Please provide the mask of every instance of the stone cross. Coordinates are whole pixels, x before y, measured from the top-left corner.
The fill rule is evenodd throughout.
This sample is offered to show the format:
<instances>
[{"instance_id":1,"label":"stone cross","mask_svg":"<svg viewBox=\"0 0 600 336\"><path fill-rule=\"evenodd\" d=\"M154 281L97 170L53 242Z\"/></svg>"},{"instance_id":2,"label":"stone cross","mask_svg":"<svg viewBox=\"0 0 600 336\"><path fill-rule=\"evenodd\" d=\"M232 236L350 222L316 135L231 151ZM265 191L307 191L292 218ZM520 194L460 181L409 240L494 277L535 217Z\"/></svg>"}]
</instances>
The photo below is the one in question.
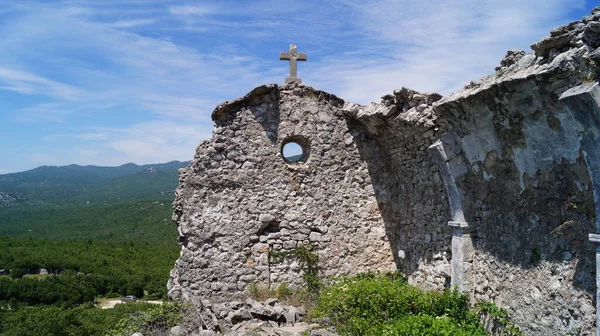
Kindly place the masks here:
<instances>
[{"instance_id":1,"label":"stone cross","mask_svg":"<svg viewBox=\"0 0 600 336\"><path fill-rule=\"evenodd\" d=\"M280 60L289 60L289 64L290 74L285 80L285 84L294 82L299 84L303 83L301 79L297 77L297 61L307 61L307 53L298 53L297 48L295 44L291 44L288 52L280 52Z\"/></svg>"}]
</instances>

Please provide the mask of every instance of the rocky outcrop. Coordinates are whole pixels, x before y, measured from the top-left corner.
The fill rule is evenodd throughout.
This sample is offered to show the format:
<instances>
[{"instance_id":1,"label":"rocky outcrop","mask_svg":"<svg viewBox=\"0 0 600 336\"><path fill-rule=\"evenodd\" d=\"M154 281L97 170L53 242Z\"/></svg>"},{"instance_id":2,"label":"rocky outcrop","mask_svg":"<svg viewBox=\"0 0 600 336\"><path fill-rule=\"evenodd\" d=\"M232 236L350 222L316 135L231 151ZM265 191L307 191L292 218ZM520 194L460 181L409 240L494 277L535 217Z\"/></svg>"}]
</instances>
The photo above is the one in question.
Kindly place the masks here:
<instances>
[{"instance_id":1,"label":"rocky outcrop","mask_svg":"<svg viewBox=\"0 0 600 336\"><path fill-rule=\"evenodd\" d=\"M585 45L590 48L594 49L600 47L600 24L597 22L600 21L600 7L596 7L590 15L586 16L579 21L575 21L568 24L556 28L552 30L550 36L543 39L535 43L530 47L535 51L535 56L545 58L553 58L557 55L570 49L581 47Z\"/></svg>"},{"instance_id":2,"label":"rocky outcrop","mask_svg":"<svg viewBox=\"0 0 600 336\"><path fill-rule=\"evenodd\" d=\"M12 206L20 204L23 200L21 196L12 193L0 192L0 207L5 207Z\"/></svg>"},{"instance_id":3,"label":"rocky outcrop","mask_svg":"<svg viewBox=\"0 0 600 336\"><path fill-rule=\"evenodd\" d=\"M234 298L252 284L301 286L303 269L298 259L274 260L272 254L291 253L300 246L310 247L319 257L321 276L344 275L372 269L404 271L410 283L433 290L454 287L469 294L473 301L488 300L508 309L511 318L529 335L591 333L595 326L595 247L587 238L589 233L600 232L600 204L600 85L600 7L581 20L554 29L549 36L531 46L534 52L509 51L494 74L468 84L463 90L446 97L402 88L367 106L348 103L330 94L301 85L261 86L240 99L219 105L212 116L216 126L212 139L199 145L193 163L181 172L173 216L179 228L182 251L169 283L169 296L183 301L201 297L217 300ZM292 141L305 150L288 160L284 147Z\"/></svg>"}]
</instances>

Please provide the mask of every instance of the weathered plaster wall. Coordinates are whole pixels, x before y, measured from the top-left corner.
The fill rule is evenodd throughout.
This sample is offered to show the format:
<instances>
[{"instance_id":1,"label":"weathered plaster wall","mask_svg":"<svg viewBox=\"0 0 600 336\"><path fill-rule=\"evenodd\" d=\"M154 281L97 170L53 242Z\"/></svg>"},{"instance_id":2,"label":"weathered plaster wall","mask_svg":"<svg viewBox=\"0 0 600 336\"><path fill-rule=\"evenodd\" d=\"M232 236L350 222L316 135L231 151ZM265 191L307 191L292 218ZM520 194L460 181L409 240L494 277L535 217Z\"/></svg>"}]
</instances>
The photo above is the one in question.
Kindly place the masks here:
<instances>
[{"instance_id":1,"label":"weathered plaster wall","mask_svg":"<svg viewBox=\"0 0 600 336\"><path fill-rule=\"evenodd\" d=\"M560 99L568 89L593 85L599 68L588 56L594 49L582 39L600 15L595 15L586 21L562 27L559 31L572 37L559 43L552 38L561 39L557 33L535 45L551 45L538 54L520 55L505 67L501 67L496 75L488 77L458 93L441 100L434 108L438 121L446 134L454 139L468 168L456 181L462 195L465 219L479 223L473 239L472 266L467 275L472 283L470 290L475 300L487 300L509 309L510 315L526 334L593 334L595 327L595 275L594 268L595 246L587 240L588 233L596 231L593 181L590 176L600 142L595 135L586 145L583 140L592 129L597 134L599 123L593 122L598 106L593 99L586 99L587 104L577 104L578 97Z\"/></svg>"},{"instance_id":2,"label":"weathered plaster wall","mask_svg":"<svg viewBox=\"0 0 600 336\"><path fill-rule=\"evenodd\" d=\"M511 79L493 76L484 83L431 104L412 101L426 95L411 92L407 100L405 88L371 106L346 106L349 113L366 128L387 157L376 160L362 157L368 164L375 184L380 184L391 204L398 209L386 224L392 247L409 260L399 260L412 282L426 288L441 288L449 285L448 275L462 276L460 288L468 292L474 301L483 300L492 301L509 310L511 316L526 334L567 334L579 331L590 333L594 326L594 246L586 240L588 233L595 232L593 195L589 168L581 142L581 135L587 127L578 122L570 106L559 99L565 90L583 84L559 58L554 66L539 67L539 72ZM456 196L447 198L449 185L444 189L434 155L425 150L434 146L439 139L443 148L448 177L452 175ZM448 221L476 224L474 233L458 233L451 252L449 241L453 234L448 227ZM451 258L464 258L465 262L448 264ZM360 153L372 151L372 143ZM387 175L379 172L390 170Z\"/></svg>"},{"instance_id":3,"label":"weathered plaster wall","mask_svg":"<svg viewBox=\"0 0 600 336\"><path fill-rule=\"evenodd\" d=\"M531 79L523 82L504 83L501 91L496 88L483 91L462 100L446 103L438 107L439 116L448 121L447 131L455 134L469 169L457 182L465 197L465 213L468 218L479 223L475 236L472 272L472 292L476 300L489 300L509 309L511 315L528 335L552 331L566 334L580 329L590 331L594 320L593 296L594 280L593 266L594 248L587 240L587 234L595 230L591 220L593 215L591 182L577 136L579 128L573 122L567 107L559 101L557 95L544 90L544 83ZM454 118L458 112L464 118Z\"/></svg>"}]
</instances>

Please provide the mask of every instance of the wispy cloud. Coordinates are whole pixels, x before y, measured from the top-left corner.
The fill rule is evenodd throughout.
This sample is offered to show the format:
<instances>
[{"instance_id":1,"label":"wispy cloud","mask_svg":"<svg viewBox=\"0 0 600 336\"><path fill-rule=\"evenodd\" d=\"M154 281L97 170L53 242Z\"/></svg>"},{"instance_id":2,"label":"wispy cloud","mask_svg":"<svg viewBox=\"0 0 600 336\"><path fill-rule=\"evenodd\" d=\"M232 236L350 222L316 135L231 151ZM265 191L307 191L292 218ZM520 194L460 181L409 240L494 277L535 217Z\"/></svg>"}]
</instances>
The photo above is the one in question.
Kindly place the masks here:
<instances>
[{"instance_id":1,"label":"wispy cloud","mask_svg":"<svg viewBox=\"0 0 600 336\"><path fill-rule=\"evenodd\" d=\"M132 161L139 163L191 158L197 144L211 135L210 113L216 104L242 96L257 85L283 81L288 67L277 59L278 52L285 50L290 43L296 43L302 51L308 52L309 61L300 65L299 73L305 83L336 94L349 101L367 103L401 86L447 94L458 89L467 82L492 72L508 48L528 48L529 44L547 34L551 27L571 20L568 14L592 3L584 0L547 0L542 6L535 0L470 0L460 1L380 0L366 2L357 0L303 1L255 0L249 6L233 0L205 3L186 1L145 0L107 1L76 0L9 2L0 9L0 90L3 104L12 108L0 111L0 133L17 128L22 122L38 124L45 147L13 152L23 165L80 163L85 164L119 164ZM42 131L43 126L52 126L52 131Z\"/></svg>"},{"instance_id":2,"label":"wispy cloud","mask_svg":"<svg viewBox=\"0 0 600 336\"><path fill-rule=\"evenodd\" d=\"M213 128L204 124L155 120L133 125L127 128L99 129L107 136L101 140L107 140L103 146L98 151L112 156L111 162L125 162L148 163L169 161L167 158L183 160L188 160L192 158L196 147L202 140L210 137ZM88 151L98 147L87 147Z\"/></svg>"},{"instance_id":3,"label":"wispy cloud","mask_svg":"<svg viewBox=\"0 0 600 336\"><path fill-rule=\"evenodd\" d=\"M19 121L24 122L41 122L64 123L66 122L67 117L73 113L73 111L70 111L64 108L65 105L60 103L44 103L42 104L34 105L26 107L18 111L15 118Z\"/></svg>"},{"instance_id":4,"label":"wispy cloud","mask_svg":"<svg viewBox=\"0 0 600 336\"><path fill-rule=\"evenodd\" d=\"M90 113L95 112L102 111L111 107L110 103L104 103L100 101L96 102L90 100L90 101L74 104L71 102L58 101L49 103L31 104L10 114L13 114L15 119L20 122L31 123L54 123L65 124L75 117L84 118L90 117Z\"/></svg>"},{"instance_id":5,"label":"wispy cloud","mask_svg":"<svg viewBox=\"0 0 600 336\"><path fill-rule=\"evenodd\" d=\"M169 12L176 15L190 16L191 15L195 16L202 15L212 14L216 12L216 8L213 6L186 5L185 5L181 5L179 6L175 6L169 7Z\"/></svg>"},{"instance_id":6,"label":"wispy cloud","mask_svg":"<svg viewBox=\"0 0 600 336\"><path fill-rule=\"evenodd\" d=\"M104 140L108 139L108 133L103 132L101 133L86 133L80 134L76 136L77 139L85 141L93 141Z\"/></svg>"},{"instance_id":7,"label":"wispy cloud","mask_svg":"<svg viewBox=\"0 0 600 336\"><path fill-rule=\"evenodd\" d=\"M116 28L129 28L147 25L154 23L156 21L153 19L133 19L131 20L123 20L114 22L109 24L109 26Z\"/></svg>"},{"instance_id":8,"label":"wispy cloud","mask_svg":"<svg viewBox=\"0 0 600 336\"><path fill-rule=\"evenodd\" d=\"M351 15L361 34L361 44L375 48L361 48L346 50L339 54L324 57L322 63L313 67L308 75L310 79L351 100L364 103L374 100L400 86L407 86L424 91L436 91L446 94L459 90L464 84L493 72L494 66L498 64L507 49L519 48L529 51L529 45L547 34L560 17L585 5L584 0L547 0L542 8L534 1L521 1L469 0L458 2L430 1L426 2L413 0L399 1L381 0L367 3L350 1L345 3L354 9Z\"/></svg>"},{"instance_id":9,"label":"wispy cloud","mask_svg":"<svg viewBox=\"0 0 600 336\"><path fill-rule=\"evenodd\" d=\"M143 101L143 106L150 111L152 111L158 115L173 118L193 120L201 120L210 123L208 114L205 111L211 111L220 101L203 98L172 96L168 96L155 94L141 97Z\"/></svg>"},{"instance_id":10,"label":"wispy cloud","mask_svg":"<svg viewBox=\"0 0 600 336\"><path fill-rule=\"evenodd\" d=\"M141 164L164 162L175 160L188 161L194 156L196 147L204 139L210 137L213 126L200 123L178 122L159 120L153 120L124 127L111 128L101 127L92 128L90 132L77 134L56 134L44 137L45 142L36 148L22 155L22 160L34 166L45 165L63 165L67 163L102 165L118 165L129 162L133 162ZM64 144L70 144L67 148Z\"/></svg>"},{"instance_id":11,"label":"wispy cloud","mask_svg":"<svg viewBox=\"0 0 600 336\"><path fill-rule=\"evenodd\" d=\"M24 86L0 86L0 90L12 91L15 92L27 95L31 95L35 93L35 91L33 88Z\"/></svg>"},{"instance_id":12,"label":"wispy cloud","mask_svg":"<svg viewBox=\"0 0 600 336\"><path fill-rule=\"evenodd\" d=\"M0 81L8 85L3 87L4 89L18 92L26 94L36 94L45 95L67 100L78 100L85 96L85 91L79 88L42 77L35 74L24 71L8 68L0 66Z\"/></svg>"}]
</instances>

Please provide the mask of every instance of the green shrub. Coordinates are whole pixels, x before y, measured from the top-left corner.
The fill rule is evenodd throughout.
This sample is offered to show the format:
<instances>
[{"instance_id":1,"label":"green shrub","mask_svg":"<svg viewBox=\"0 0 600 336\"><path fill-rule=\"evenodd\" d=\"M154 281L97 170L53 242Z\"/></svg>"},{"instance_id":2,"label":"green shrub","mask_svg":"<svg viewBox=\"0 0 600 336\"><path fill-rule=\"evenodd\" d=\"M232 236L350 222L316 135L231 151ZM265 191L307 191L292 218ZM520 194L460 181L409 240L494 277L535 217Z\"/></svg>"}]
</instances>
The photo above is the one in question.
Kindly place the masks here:
<instances>
[{"instance_id":1,"label":"green shrub","mask_svg":"<svg viewBox=\"0 0 600 336\"><path fill-rule=\"evenodd\" d=\"M285 258L299 260L301 270L303 271L301 276L304 282L304 285L308 294L314 297L317 297L321 284L321 280L319 277L319 256L314 251L316 247L312 244L308 244L306 245L300 245L291 251L279 252L269 250L269 264L283 261Z\"/></svg>"},{"instance_id":2,"label":"green shrub","mask_svg":"<svg viewBox=\"0 0 600 336\"><path fill-rule=\"evenodd\" d=\"M467 325L462 325L458 323L454 319L446 317L435 317L427 315L418 315L416 316L408 316L401 319L393 320L388 323L382 325L376 329L361 334L364 335L395 335L418 336L424 335L433 336L468 336L485 335L483 329L478 326L473 324Z\"/></svg>"},{"instance_id":3,"label":"green shrub","mask_svg":"<svg viewBox=\"0 0 600 336\"><path fill-rule=\"evenodd\" d=\"M66 309L54 306L32 306L14 311L0 311L0 335L5 336L89 336L110 335L115 336L130 335L135 331L145 332L167 330L181 321L181 305L174 303L166 303L162 305L157 305L146 303L137 303L119 304L111 309L104 309L96 308L89 303L73 308Z\"/></svg>"},{"instance_id":4,"label":"green shrub","mask_svg":"<svg viewBox=\"0 0 600 336\"><path fill-rule=\"evenodd\" d=\"M328 319L341 333L349 335L486 335L476 314L469 310L469 302L466 296L455 291L447 291L440 293L420 290L413 286L408 285L400 273L381 274L377 273L365 273L354 277L341 279L336 284L322 289L315 308L311 313L312 317Z\"/></svg>"},{"instance_id":5,"label":"green shrub","mask_svg":"<svg viewBox=\"0 0 600 336\"><path fill-rule=\"evenodd\" d=\"M119 335L127 336L139 331L144 334L148 334L160 332L166 333L172 327L178 324L182 319L182 312L181 305L174 303L165 303L161 305L157 305L141 306L139 310L124 317L118 322L113 330L112 329L111 335Z\"/></svg>"}]
</instances>

